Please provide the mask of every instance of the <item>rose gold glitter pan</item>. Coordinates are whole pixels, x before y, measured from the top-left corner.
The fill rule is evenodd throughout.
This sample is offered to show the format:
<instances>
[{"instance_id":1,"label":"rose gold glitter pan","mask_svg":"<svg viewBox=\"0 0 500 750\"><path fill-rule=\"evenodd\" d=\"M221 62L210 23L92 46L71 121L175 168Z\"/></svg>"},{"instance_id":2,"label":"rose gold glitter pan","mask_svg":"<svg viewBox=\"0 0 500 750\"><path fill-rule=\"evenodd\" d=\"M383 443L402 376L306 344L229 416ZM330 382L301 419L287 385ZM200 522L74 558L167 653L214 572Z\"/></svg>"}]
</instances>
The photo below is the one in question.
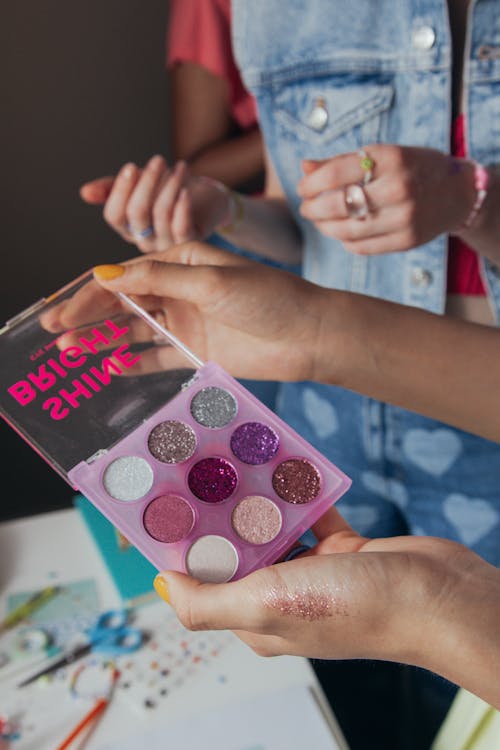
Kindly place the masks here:
<instances>
[{"instance_id":1,"label":"rose gold glitter pan","mask_svg":"<svg viewBox=\"0 0 500 750\"><path fill-rule=\"evenodd\" d=\"M1 381L0 409L3 417L76 489L82 492L159 570L173 569L188 573L203 581L221 582L236 579L277 560L350 487L351 480L215 363L204 363L156 320L127 296L103 291L88 273L59 292L17 316L0 331Z\"/></svg>"}]
</instances>

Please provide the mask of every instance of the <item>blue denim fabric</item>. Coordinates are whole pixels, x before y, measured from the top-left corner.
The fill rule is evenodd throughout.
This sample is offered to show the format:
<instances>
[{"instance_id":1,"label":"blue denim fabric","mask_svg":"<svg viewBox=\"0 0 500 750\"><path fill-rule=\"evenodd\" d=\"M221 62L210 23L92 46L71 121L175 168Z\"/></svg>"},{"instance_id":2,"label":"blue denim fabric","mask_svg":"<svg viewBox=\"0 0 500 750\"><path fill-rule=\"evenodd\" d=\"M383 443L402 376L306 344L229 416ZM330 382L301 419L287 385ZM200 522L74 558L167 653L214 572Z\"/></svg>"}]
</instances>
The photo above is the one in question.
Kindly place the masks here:
<instances>
[{"instance_id":1,"label":"blue denim fabric","mask_svg":"<svg viewBox=\"0 0 500 750\"><path fill-rule=\"evenodd\" d=\"M438 312L444 311L446 284L447 242L445 235L409 252L369 257L354 256L346 252L340 242L323 236L298 214L297 182L302 175L300 163L303 158L321 159L358 149L372 142L391 143L430 147L448 152L451 126L451 71L452 47L446 0L354 0L348 3L329 0L252 0L233 0L233 31L235 52L245 83L257 99L260 123L272 160L304 236L304 275L311 281L326 286L355 291ZM500 162L500 8L496 0L477 0L471 9L464 69L464 93L468 123L467 132L470 157L487 164ZM500 268L482 259L483 272L496 318L500 319ZM319 99L327 113L327 121L318 123L312 116ZM485 56L484 45L494 51Z\"/></svg>"},{"instance_id":2,"label":"blue denim fabric","mask_svg":"<svg viewBox=\"0 0 500 750\"><path fill-rule=\"evenodd\" d=\"M495 565L500 565L500 476L499 445L408 411L372 400L342 389L307 383L295 383L282 385L278 402L278 412L285 414L287 422L353 478L352 489L338 502L338 509L357 531L372 537L412 534L436 536L460 541Z\"/></svg>"}]
</instances>

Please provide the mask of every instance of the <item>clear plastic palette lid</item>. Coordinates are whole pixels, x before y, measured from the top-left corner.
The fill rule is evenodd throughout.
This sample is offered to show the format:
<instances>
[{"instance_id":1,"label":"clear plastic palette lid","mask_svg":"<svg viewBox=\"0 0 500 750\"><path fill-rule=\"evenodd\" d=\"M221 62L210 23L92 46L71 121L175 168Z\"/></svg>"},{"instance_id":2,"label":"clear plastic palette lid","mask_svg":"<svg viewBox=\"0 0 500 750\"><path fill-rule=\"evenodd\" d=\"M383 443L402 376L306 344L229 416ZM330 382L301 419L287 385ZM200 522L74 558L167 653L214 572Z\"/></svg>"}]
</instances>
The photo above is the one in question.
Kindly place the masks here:
<instances>
[{"instance_id":1,"label":"clear plastic palette lid","mask_svg":"<svg viewBox=\"0 0 500 750\"><path fill-rule=\"evenodd\" d=\"M202 362L164 327L164 313L159 310L146 311L128 296L103 290L89 272L51 296L38 302L6 323L0 331L0 414L66 479L69 471L80 462L108 449L180 392L190 381Z\"/></svg>"}]
</instances>

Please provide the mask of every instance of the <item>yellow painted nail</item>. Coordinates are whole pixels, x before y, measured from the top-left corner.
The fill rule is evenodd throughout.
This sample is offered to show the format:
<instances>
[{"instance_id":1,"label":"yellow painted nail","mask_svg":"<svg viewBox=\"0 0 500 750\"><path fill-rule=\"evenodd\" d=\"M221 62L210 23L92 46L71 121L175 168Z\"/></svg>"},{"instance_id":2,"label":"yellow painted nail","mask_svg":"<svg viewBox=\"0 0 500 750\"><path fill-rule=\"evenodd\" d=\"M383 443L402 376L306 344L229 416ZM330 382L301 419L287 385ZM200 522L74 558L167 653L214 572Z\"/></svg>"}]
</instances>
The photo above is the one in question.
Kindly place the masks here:
<instances>
[{"instance_id":1,"label":"yellow painted nail","mask_svg":"<svg viewBox=\"0 0 500 750\"><path fill-rule=\"evenodd\" d=\"M101 265L94 267L93 272L96 279L100 281L111 281L121 276L125 273L125 267L121 265L115 264L109 264L105 265Z\"/></svg>"},{"instance_id":2,"label":"yellow painted nail","mask_svg":"<svg viewBox=\"0 0 500 750\"><path fill-rule=\"evenodd\" d=\"M154 587L157 593L166 603L170 604L170 600L169 597L167 584L165 580L161 574L158 574L154 580Z\"/></svg>"}]
</instances>

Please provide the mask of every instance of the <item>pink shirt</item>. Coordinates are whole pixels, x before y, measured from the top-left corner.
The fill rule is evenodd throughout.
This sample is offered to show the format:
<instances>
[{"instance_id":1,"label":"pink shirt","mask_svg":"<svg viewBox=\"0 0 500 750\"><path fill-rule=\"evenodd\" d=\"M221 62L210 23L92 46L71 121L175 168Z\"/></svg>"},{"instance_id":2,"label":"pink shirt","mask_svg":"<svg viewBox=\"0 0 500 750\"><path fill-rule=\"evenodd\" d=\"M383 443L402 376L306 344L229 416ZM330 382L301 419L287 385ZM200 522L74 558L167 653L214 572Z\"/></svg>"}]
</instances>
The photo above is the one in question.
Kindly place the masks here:
<instances>
[{"instance_id":1,"label":"pink shirt","mask_svg":"<svg viewBox=\"0 0 500 750\"><path fill-rule=\"evenodd\" d=\"M447 292L451 294L458 294L480 296L486 296L486 291L480 273L477 253L456 236L451 236L449 240L448 274L447 283ZM463 113L454 120L452 134L452 155L462 158L466 156L465 125L465 119Z\"/></svg>"},{"instance_id":2,"label":"pink shirt","mask_svg":"<svg viewBox=\"0 0 500 750\"><path fill-rule=\"evenodd\" d=\"M257 110L255 100L245 89L242 82L232 54L231 35L231 19L230 0L170 0L169 25L167 39L167 66L171 67L180 62L189 62L198 64L228 82L230 94L230 104L232 117L243 130L249 130L257 124Z\"/></svg>"}]
</instances>

